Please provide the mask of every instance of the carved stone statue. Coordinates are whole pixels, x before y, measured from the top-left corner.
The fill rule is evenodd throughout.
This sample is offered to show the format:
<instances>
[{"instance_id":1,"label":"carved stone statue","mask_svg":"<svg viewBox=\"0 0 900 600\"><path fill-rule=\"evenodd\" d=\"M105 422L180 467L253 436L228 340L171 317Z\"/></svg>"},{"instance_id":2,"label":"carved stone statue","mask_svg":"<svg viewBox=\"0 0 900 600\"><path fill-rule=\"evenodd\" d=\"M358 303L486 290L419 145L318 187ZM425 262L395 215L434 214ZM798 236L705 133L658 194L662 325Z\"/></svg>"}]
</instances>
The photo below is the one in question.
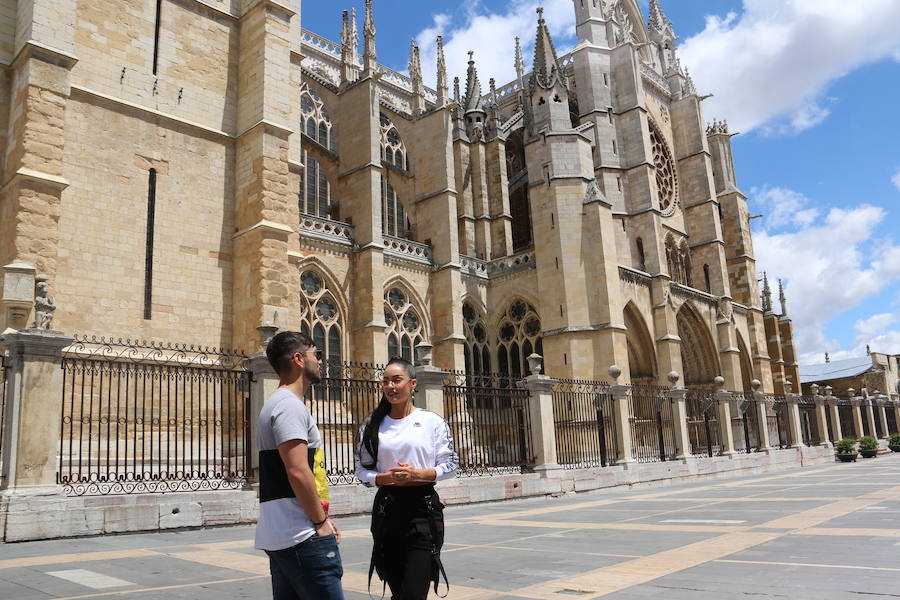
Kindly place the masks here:
<instances>
[{"instance_id":1,"label":"carved stone statue","mask_svg":"<svg viewBox=\"0 0 900 600\"><path fill-rule=\"evenodd\" d=\"M53 317L53 313L56 309L55 301L48 295L49 285L45 282L39 282L36 287L36 293L34 305L35 311L35 318L33 328L37 329L50 330Z\"/></svg>"}]
</instances>

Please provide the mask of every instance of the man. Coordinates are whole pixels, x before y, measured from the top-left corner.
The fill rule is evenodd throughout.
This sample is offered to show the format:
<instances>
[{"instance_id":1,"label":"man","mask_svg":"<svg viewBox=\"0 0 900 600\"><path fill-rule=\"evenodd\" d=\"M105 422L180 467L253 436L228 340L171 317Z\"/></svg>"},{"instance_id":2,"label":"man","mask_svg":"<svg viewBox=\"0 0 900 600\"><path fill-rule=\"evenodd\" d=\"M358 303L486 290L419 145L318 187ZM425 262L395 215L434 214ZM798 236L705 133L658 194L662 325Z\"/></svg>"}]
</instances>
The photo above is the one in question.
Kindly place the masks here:
<instances>
[{"instance_id":1,"label":"man","mask_svg":"<svg viewBox=\"0 0 900 600\"><path fill-rule=\"evenodd\" d=\"M320 381L321 353L306 334L295 332L281 332L272 338L266 349L267 358L279 377L280 386L267 400L260 413L257 429L260 483L260 513L256 532L255 547L266 551L269 557L274 600L343 600L341 581L343 570L338 546L340 534L337 527L329 518L319 497L313 469L316 449L322 447L319 431L303 400L310 386Z\"/></svg>"}]
</instances>

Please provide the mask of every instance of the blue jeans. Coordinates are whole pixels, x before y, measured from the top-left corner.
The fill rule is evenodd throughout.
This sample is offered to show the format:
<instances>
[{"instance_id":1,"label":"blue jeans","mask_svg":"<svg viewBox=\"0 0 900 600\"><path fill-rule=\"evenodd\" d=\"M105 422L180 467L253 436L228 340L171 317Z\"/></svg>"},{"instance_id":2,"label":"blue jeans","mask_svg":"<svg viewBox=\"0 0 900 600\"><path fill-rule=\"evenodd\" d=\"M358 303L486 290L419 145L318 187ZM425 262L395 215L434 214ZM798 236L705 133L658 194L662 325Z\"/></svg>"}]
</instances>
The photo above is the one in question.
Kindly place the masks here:
<instances>
[{"instance_id":1,"label":"blue jeans","mask_svg":"<svg viewBox=\"0 0 900 600\"><path fill-rule=\"evenodd\" d=\"M266 551L269 557L274 600L344 600L341 582L343 572L341 558L334 535L322 536L314 536L292 547L275 551Z\"/></svg>"}]
</instances>

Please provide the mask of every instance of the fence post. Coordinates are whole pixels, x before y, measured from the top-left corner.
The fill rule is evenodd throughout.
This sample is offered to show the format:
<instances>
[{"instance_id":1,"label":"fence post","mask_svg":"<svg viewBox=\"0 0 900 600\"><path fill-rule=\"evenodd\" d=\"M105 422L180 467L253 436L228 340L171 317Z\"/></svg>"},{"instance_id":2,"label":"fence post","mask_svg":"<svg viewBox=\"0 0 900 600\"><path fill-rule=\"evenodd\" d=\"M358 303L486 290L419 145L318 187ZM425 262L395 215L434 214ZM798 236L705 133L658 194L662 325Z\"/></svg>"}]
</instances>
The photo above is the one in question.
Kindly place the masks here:
<instances>
[{"instance_id":1,"label":"fence post","mask_svg":"<svg viewBox=\"0 0 900 600\"><path fill-rule=\"evenodd\" d=\"M542 357L535 353L527 357L531 374L524 379L524 387L529 391L529 413L531 428L531 439L534 456L534 471L547 471L559 468L555 435L555 423L552 398L552 389L557 380L542 374Z\"/></svg>"},{"instance_id":2,"label":"fence post","mask_svg":"<svg viewBox=\"0 0 900 600\"><path fill-rule=\"evenodd\" d=\"M614 416L616 424L616 440L618 459L615 464L626 466L636 461L633 456L631 429L631 414L629 406L629 386L616 384L622 370L616 364L609 367L608 372L613 382L610 388L610 393L613 399L614 411Z\"/></svg>"},{"instance_id":3,"label":"fence post","mask_svg":"<svg viewBox=\"0 0 900 600\"><path fill-rule=\"evenodd\" d=\"M893 433L900 433L900 400L891 400L892 406L892 410L894 411L895 419L895 423L898 430Z\"/></svg>"},{"instance_id":4,"label":"fence post","mask_svg":"<svg viewBox=\"0 0 900 600\"><path fill-rule=\"evenodd\" d=\"M753 410L756 410L757 420L757 430L759 446L759 451L768 451L772 450L769 434L767 405L765 395L759 391L761 387L761 382L757 379L751 380L751 387L753 391L753 400L754 406Z\"/></svg>"},{"instance_id":5,"label":"fence post","mask_svg":"<svg viewBox=\"0 0 900 600\"><path fill-rule=\"evenodd\" d=\"M436 414L444 419L443 384L446 372L432 365L432 344L425 342L421 342L416 347L416 364L417 394L416 404L422 408Z\"/></svg>"},{"instance_id":6,"label":"fence post","mask_svg":"<svg viewBox=\"0 0 900 600\"><path fill-rule=\"evenodd\" d=\"M800 395L791 393L792 383L787 379L784 383L785 389L785 400L788 417L789 434L791 439L791 448L799 448L804 447L799 408Z\"/></svg>"},{"instance_id":7,"label":"fence post","mask_svg":"<svg viewBox=\"0 0 900 600\"><path fill-rule=\"evenodd\" d=\"M826 414L825 397L819 394L819 386L813 383L810 387L813 396L816 409L816 420L819 437L818 442L820 446L831 447L831 441L829 437L828 424Z\"/></svg>"},{"instance_id":8,"label":"fence post","mask_svg":"<svg viewBox=\"0 0 900 600\"><path fill-rule=\"evenodd\" d=\"M825 386L825 401L827 405L827 409L830 410L834 441L838 441L843 439L843 435L837 398L833 396L833 388L830 386Z\"/></svg>"},{"instance_id":9,"label":"fence post","mask_svg":"<svg viewBox=\"0 0 900 600\"><path fill-rule=\"evenodd\" d=\"M251 483L256 483L259 472L259 451L256 436L258 417L266 399L279 387L279 378L269 362L264 350L271 339L277 332L277 327L268 323L264 323L256 328L258 332L261 350L251 355L248 359L248 367L252 374L250 390L249 430L250 442L250 455L248 459L250 463L250 467L246 480Z\"/></svg>"},{"instance_id":10,"label":"fence post","mask_svg":"<svg viewBox=\"0 0 900 600\"><path fill-rule=\"evenodd\" d=\"M855 391L852 387L847 390L852 408L854 427L854 434L857 439L863 437L864 433L861 408L862 397L855 397Z\"/></svg>"},{"instance_id":11,"label":"fence post","mask_svg":"<svg viewBox=\"0 0 900 600\"><path fill-rule=\"evenodd\" d=\"M863 404L865 407L865 415L871 436L877 438L877 429L875 421L874 406L872 398L866 395L863 399Z\"/></svg>"},{"instance_id":12,"label":"fence post","mask_svg":"<svg viewBox=\"0 0 900 600\"><path fill-rule=\"evenodd\" d=\"M717 387L715 394L717 405L719 433L723 456L731 456L735 454L735 451L730 409L732 394L724 389L725 379L718 375L715 379L715 383Z\"/></svg>"},{"instance_id":13,"label":"fence post","mask_svg":"<svg viewBox=\"0 0 900 600\"><path fill-rule=\"evenodd\" d=\"M687 416L685 399L687 392L687 388L673 388L665 393L672 401L676 454L676 459L685 459L691 456L692 450L687 428ZM680 378L680 375L675 371L668 373L668 379L674 387Z\"/></svg>"},{"instance_id":14,"label":"fence post","mask_svg":"<svg viewBox=\"0 0 900 600\"><path fill-rule=\"evenodd\" d=\"M878 411L878 417L880 421L882 432L882 438L887 438L891 435L888 430L888 426L884 402L883 402L881 394L877 389L874 393L875 400L874 401Z\"/></svg>"},{"instance_id":15,"label":"fence post","mask_svg":"<svg viewBox=\"0 0 900 600\"><path fill-rule=\"evenodd\" d=\"M0 336L0 351L6 351L10 362L7 374L7 402L2 449L3 467L0 489L56 486L57 458L60 442L63 387L62 350L73 342L73 338L57 331L33 328L11 331Z\"/></svg>"}]
</instances>

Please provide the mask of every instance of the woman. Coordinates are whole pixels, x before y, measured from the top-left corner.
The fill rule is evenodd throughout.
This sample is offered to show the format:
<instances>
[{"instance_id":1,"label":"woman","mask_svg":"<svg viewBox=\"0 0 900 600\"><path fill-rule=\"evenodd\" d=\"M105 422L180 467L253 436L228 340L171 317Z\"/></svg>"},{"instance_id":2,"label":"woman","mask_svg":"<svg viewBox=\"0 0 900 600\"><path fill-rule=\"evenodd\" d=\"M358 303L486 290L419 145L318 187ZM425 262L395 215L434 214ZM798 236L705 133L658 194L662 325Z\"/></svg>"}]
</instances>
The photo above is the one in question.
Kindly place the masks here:
<instances>
[{"instance_id":1,"label":"woman","mask_svg":"<svg viewBox=\"0 0 900 600\"><path fill-rule=\"evenodd\" d=\"M383 396L378 405L361 428L356 455L356 475L364 484L379 486L373 505L371 530L373 537L373 550L369 573L370 580L373 570L389 586L394 600L425 600L430 582L434 584L436 594L440 575L447 579L439 558L444 536L443 507L434 486L436 481L454 476L458 462L448 425L439 415L414 407L413 396L416 385L415 370L411 363L401 358L394 358L386 366L382 382Z\"/></svg>"}]
</instances>

